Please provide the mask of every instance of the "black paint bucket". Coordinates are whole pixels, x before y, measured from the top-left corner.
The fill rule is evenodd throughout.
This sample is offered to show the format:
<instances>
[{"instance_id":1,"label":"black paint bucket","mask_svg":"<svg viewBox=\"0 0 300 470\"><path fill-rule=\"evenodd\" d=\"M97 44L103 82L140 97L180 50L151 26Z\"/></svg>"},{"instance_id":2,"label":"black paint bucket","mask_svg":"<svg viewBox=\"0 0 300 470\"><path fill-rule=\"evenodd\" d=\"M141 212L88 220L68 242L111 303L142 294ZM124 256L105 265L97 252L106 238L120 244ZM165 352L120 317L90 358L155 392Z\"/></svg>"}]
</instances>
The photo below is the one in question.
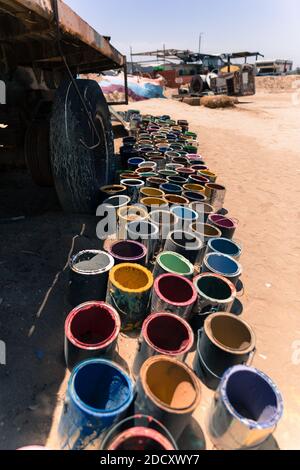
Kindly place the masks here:
<instances>
[{"instance_id":1,"label":"black paint bucket","mask_svg":"<svg viewBox=\"0 0 300 470\"><path fill-rule=\"evenodd\" d=\"M102 302L88 302L75 308L68 316L65 323L65 358L67 367L71 370L79 363L85 360L100 357L111 359L113 356L121 326L121 320L116 310L109 305Z\"/></svg>"},{"instance_id":2,"label":"black paint bucket","mask_svg":"<svg viewBox=\"0 0 300 470\"><path fill-rule=\"evenodd\" d=\"M205 322L203 329L198 331L198 341L197 352L194 362L194 370L200 379L210 388L215 390L219 385L221 379L226 370L235 365L251 365L255 352L256 339L253 329L244 321L231 314L217 313L208 317Z\"/></svg>"},{"instance_id":3,"label":"black paint bucket","mask_svg":"<svg viewBox=\"0 0 300 470\"><path fill-rule=\"evenodd\" d=\"M85 250L87 251L82 251L72 257L69 264L70 272L69 297L69 302L73 308L74 307L86 302L93 300L96 301L103 301L106 299L106 295L109 271L114 267L114 259L106 252L94 250Z\"/></svg>"}]
</instances>

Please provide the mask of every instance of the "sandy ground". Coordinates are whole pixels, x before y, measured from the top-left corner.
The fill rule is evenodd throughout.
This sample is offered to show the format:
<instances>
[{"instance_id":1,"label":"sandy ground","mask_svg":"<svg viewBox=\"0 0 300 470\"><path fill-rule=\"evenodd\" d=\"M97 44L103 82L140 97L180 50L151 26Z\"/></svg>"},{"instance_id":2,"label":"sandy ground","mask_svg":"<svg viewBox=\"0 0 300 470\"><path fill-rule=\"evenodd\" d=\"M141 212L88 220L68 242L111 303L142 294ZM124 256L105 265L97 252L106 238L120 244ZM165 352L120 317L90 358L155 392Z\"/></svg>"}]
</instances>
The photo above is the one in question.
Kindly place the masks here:
<instances>
[{"instance_id":1,"label":"sandy ground","mask_svg":"<svg viewBox=\"0 0 300 470\"><path fill-rule=\"evenodd\" d=\"M263 448L300 449L300 370L299 267L300 245L299 237L300 167L300 105L295 102L291 93L259 94L254 97L240 99L243 103L233 110L213 110L192 107L169 100L154 100L137 103L133 107L150 114L169 114L175 118L188 119L191 129L199 134L202 155L228 189L226 207L232 216L239 220L238 239L242 241L244 252L242 259L245 291L242 298L244 318L253 325L257 336L257 353L253 364L269 374L281 389L285 403L284 417L274 435ZM6 341L8 354L7 367L0 367L0 449L13 449L27 444L46 444L56 447L56 430L67 378L63 360L63 324L68 305L65 296L67 281L66 263L70 252L83 247L98 247L100 242L95 239L93 218L66 217L60 211L53 191L36 189L25 173L0 174L1 217L26 215L26 220L11 224L0 224L1 244L0 339ZM195 449L212 448L205 431L205 421L212 394L202 385L202 402L193 422L193 428L198 437L192 442ZM135 353L136 340L121 336L118 349L125 368L130 366Z\"/></svg>"}]
</instances>

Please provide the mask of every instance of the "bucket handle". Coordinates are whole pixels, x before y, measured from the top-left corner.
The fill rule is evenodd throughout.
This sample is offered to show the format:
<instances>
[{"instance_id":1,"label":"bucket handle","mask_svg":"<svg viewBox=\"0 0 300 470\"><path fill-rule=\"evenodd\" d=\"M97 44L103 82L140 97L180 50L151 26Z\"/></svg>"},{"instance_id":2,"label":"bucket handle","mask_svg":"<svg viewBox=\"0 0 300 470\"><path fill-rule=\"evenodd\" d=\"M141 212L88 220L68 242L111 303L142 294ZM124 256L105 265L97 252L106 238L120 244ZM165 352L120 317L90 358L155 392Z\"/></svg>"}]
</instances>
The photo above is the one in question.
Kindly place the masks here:
<instances>
[{"instance_id":1,"label":"bucket handle","mask_svg":"<svg viewBox=\"0 0 300 470\"><path fill-rule=\"evenodd\" d=\"M245 365L250 367L252 364L257 351L256 347L253 349L254 350L250 352L248 360L245 363Z\"/></svg>"}]
</instances>

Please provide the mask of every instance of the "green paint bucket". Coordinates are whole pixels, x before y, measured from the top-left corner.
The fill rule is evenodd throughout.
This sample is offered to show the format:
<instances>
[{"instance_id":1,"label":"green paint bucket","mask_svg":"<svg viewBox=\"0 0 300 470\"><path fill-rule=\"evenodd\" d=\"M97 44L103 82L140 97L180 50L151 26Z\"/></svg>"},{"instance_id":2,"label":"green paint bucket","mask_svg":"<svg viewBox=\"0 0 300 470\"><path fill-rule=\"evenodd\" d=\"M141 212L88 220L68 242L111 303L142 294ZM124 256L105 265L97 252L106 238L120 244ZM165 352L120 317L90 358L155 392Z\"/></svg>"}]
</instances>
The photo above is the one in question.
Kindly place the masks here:
<instances>
[{"instance_id":1,"label":"green paint bucket","mask_svg":"<svg viewBox=\"0 0 300 470\"><path fill-rule=\"evenodd\" d=\"M162 252L157 258L156 263L153 274L155 280L159 276L163 274L178 274L191 280L194 276L194 265L183 256L177 253L173 252Z\"/></svg>"}]
</instances>

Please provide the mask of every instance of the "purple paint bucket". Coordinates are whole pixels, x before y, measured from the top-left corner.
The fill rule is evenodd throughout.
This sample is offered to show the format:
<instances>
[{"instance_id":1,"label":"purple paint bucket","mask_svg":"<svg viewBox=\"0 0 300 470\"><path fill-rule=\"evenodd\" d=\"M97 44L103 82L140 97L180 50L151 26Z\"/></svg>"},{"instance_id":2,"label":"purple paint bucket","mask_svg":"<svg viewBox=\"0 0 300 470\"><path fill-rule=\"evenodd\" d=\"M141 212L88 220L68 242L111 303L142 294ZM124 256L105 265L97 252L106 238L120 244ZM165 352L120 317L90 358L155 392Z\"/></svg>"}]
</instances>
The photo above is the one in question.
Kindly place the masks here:
<instances>
[{"instance_id":1,"label":"purple paint bucket","mask_svg":"<svg viewBox=\"0 0 300 470\"><path fill-rule=\"evenodd\" d=\"M118 241L112 244L108 249L109 254L112 256L115 261L115 265L123 263L134 263L138 264L145 265L147 254L147 248L142 244L136 241L125 240L123 241Z\"/></svg>"},{"instance_id":2,"label":"purple paint bucket","mask_svg":"<svg viewBox=\"0 0 300 470\"><path fill-rule=\"evenodd\" d=\"M172 313L184 319L190 319L192 309L197 299L197 292L192 282L183 276L172 274L163 274L156 279L154 283L151 308L152 313L163 311Z\"/></svg>"},{"instance_id":3,"label":"purple paint bucket","mask_svg":"<svg viewBox=\"0 0 300 470\"><path fill-rule=\"evenodd\" d=\"M217 227L221 232L223 237L228 239L232 239L234 237L235 231L236 231L238 222L236 220L221 215L215 214L211 214L213 215L209 215L208 219L209 223Z\"/></svg>"},{"instance_id":4,"label":"purple paint bucket","mask_svg":"<svg viewBox=\"0 0 300 470\"><path fill-rule=\"evenodd\" d=\"M280 392L272 380L264 373L252 367L242 366L234 366L225 373L222 379L211 408L209 419L209 433L212 441L218 449L227 450L247 450L256 449L272 435L276 428L283 414L283 400Z\"/></svg>"}]
</instances>

